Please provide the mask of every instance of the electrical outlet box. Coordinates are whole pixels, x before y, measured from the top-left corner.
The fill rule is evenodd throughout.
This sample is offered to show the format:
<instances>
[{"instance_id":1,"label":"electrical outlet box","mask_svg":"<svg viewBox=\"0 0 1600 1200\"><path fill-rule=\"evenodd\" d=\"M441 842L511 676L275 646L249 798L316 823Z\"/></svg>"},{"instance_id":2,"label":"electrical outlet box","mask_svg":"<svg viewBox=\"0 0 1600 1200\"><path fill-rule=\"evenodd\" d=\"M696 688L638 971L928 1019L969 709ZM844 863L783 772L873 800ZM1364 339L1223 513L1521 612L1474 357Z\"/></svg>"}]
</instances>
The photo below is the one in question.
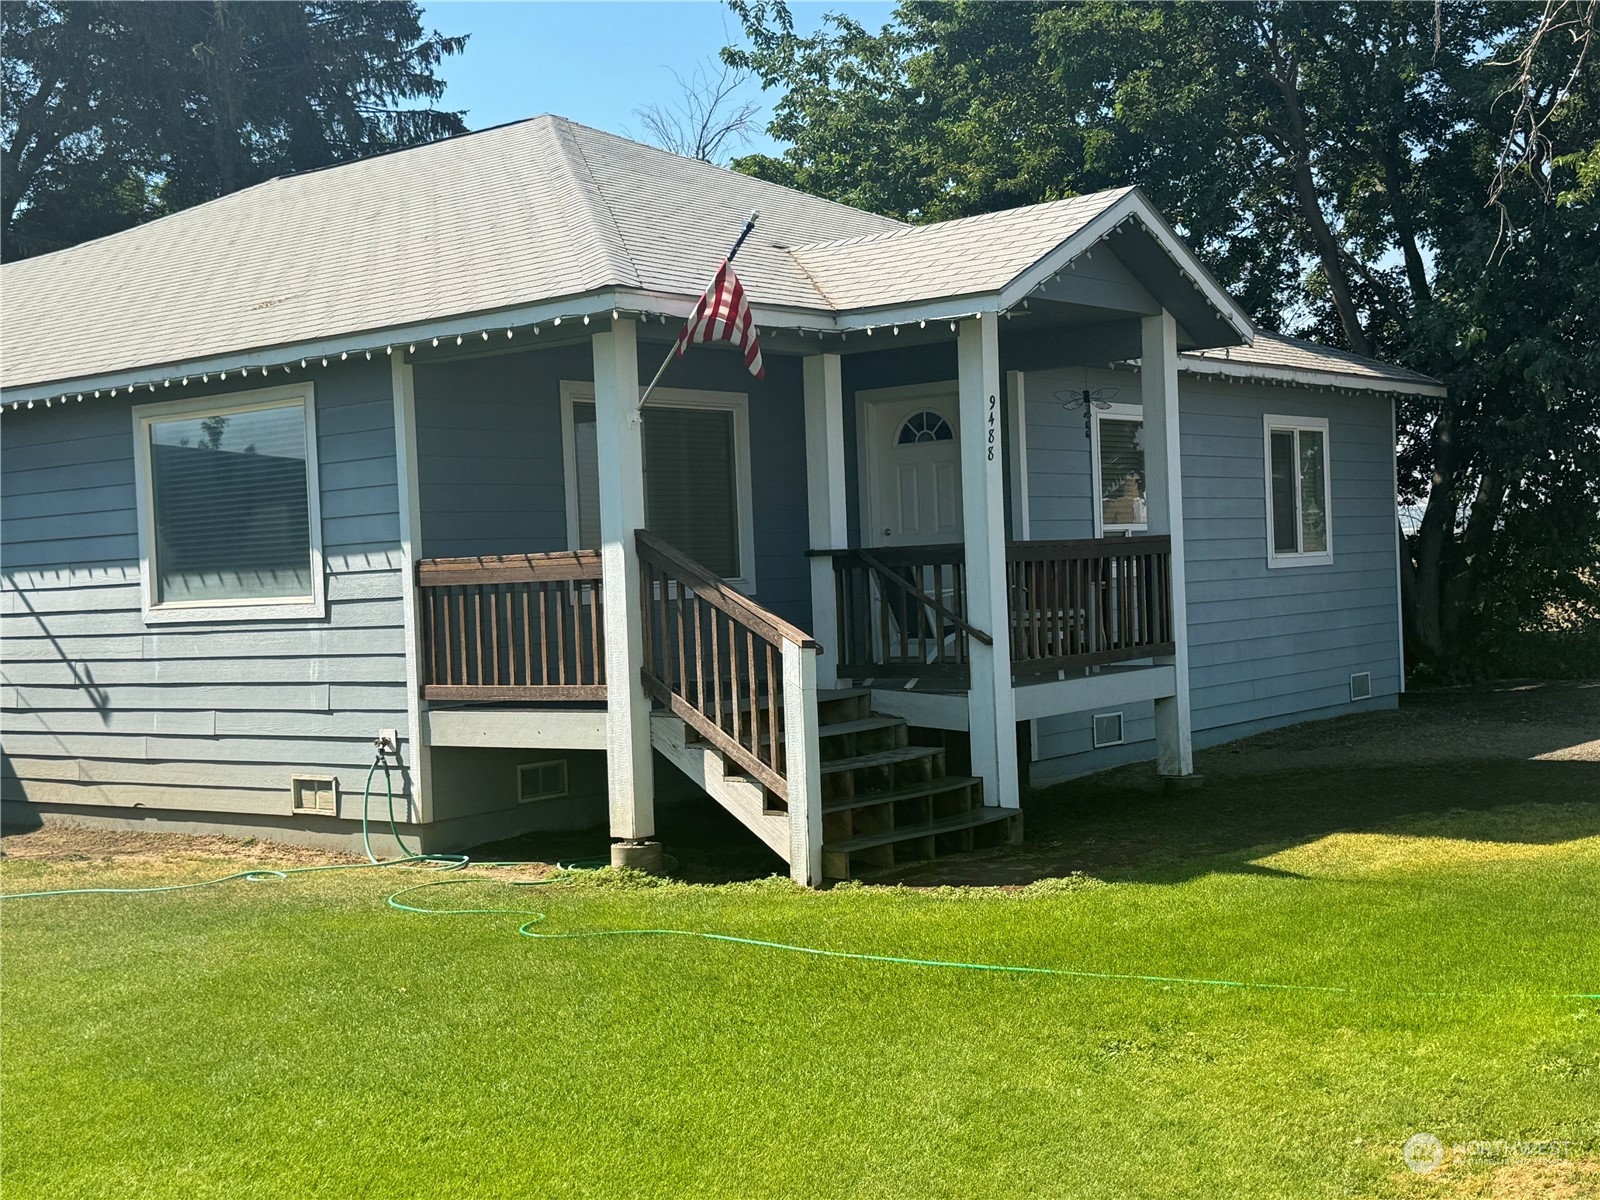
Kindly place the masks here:
<instances>
[{"instance_id":1,"label":"electrical outlet box","mask_svg":"<svg viewBox=\"0 0 1600 1200\"><path fill-rule=\"evenodd\" d=\"M397 729L379 729L378 734L379 740L385 743L387 749L393 753L398 753L399 745L399 734Z\"/></svg>"}]
</instances>

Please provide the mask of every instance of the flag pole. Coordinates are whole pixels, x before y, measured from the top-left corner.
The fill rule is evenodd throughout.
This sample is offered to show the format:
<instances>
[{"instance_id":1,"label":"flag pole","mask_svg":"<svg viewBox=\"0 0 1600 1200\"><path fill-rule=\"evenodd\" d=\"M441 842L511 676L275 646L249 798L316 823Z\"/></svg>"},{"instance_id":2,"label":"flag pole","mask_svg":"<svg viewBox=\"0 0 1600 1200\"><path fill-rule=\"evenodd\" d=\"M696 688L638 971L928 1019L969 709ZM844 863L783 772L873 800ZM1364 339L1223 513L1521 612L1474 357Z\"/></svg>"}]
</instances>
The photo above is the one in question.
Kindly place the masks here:
<instances>
[{"instance_id":1,"label":"flag pole","mask_svg":"<svg viewBox=\"0 0 1600 1200\"><path fill-rule=\"evenodd\" d=\"M642 394L635 411L641 411L650 395L657 385L675 356L677 351L676 340L668 351L660 366ZM742 247L751 232L759 216L759 210L752 211L724 261L731 261Z\"/></svg>"}]
</instances>

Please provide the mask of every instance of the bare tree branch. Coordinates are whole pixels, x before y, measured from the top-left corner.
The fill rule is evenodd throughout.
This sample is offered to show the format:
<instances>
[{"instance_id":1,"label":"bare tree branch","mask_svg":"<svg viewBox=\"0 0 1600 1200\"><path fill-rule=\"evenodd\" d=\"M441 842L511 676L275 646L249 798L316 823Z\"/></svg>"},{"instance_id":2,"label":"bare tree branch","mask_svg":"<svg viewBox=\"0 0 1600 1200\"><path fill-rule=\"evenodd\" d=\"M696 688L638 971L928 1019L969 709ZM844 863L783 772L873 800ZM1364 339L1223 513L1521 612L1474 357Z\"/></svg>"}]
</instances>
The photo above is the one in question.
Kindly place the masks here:
<instances>
[{"instance_id":1,"label":"bare tree branch","mask_svg":"<svg viewBox=\"0 0 1600 1200\"><path fill-rule=\"evenodd\" d=\"M696 67L687 77L672 69L680 93L678 100L635 110L651 142L673 153L710 162L721 162L728 151L749 141L756 128L760 104L754 99L740 100L737 94L748 74L725 65L707 63Z\"/></svg>"},{"instance_id":2,"label":"bare tree branch","mask_svg":"<svg viewBox=\"0 0 1600 1200\"><path fill-rule=\"evenodd\" d=\"M1501 95L1515 97L1517 104L1489 186L1487 203L1500 211L1502 243L1506 238L1508 214L1501 197L1522 170L1539 180L1548 201L1551 197L1552 167L1557 151L1547 129L1554 116L1572 94L1600 35L1600 0L1545 0L1543 10L1526 43L1513 58L1493 64L1513 68L1514 78ZM1559 83L1546 79L1542 60L1547 51L1546 42L1556 43L1558 54L1563 38L1573 56L1571 68Z\"/></svg>"}]
</instances>

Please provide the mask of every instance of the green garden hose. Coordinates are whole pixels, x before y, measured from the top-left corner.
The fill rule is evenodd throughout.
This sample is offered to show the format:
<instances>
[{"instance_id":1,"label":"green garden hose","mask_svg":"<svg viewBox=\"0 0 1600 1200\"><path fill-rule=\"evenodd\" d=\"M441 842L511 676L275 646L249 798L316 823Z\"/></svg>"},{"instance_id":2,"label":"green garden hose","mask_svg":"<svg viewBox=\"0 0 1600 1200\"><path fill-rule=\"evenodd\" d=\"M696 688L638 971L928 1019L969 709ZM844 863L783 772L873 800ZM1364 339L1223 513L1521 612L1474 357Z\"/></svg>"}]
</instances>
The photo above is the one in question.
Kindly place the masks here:
<instances>
[{"instance_id":1,"label":"green garden hose","mask_svg":"<svg viewBox=\"0 0 1600 1200\"><path fill-rule=\"evenodd\" d=\"M1318 985L1087 971L1067 968L918 958L837 950L694 930L666 928L640 928L546 932L532 928L547 919L543 911L494 907L430 908L406 902L401 898L444 885L495 882L482 876L460 876L417 884L392 893L386 899L387 906L403 912L427 915L490 915L523 917L516 931L523 937L541 940L573 940L624 937L681 937L832 959L1003 974L1050 976L1091 980L1357 996L1384 994L1413 998L1493 998L1506 993L1461 991L1388 991L1333 985ZM385 754L381 749L369 771L363 795L362 842L368 862L279 869L256 868L201 882L139 888L89 888L0 894L0 901L92 894L144 894L195 889L240 880L261 882L316 872L394 867L410 867L451 873L469 866L492 867L525 865L517 862L473 862L468 855L414 853L404 846L395 816L393 787ZM384 770L390 830L402 857L379 861L370 845L369 814L372 782L380 766ZM1545 993L1550 999L1600 1000L1600 993ZM552 878L528 881L501 881L517 887L548 885L559 880Z\"/></svg>"}]
</instances>

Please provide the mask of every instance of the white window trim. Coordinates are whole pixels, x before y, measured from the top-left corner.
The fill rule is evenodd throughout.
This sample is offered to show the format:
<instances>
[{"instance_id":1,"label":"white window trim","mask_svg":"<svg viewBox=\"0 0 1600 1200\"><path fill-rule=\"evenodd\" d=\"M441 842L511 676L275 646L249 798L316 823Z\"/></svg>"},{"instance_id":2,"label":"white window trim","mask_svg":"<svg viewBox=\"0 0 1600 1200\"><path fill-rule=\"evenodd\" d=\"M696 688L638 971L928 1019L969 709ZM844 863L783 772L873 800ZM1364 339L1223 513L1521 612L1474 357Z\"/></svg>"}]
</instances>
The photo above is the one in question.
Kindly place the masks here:
<instances>
[{"instance_id":1,"label":"white window trim","mask_svg":"<svg viewBox=\"0 0 1600 1200\"><path fill-rule=\"evenodd\" d=\"M1091 471L1090 486L1092 498L1095 538L1103 538L1109 533L1123 535L1148 532L1148 522L1105 525L1103 518L1103 498L1100 491L1101 473L1101 444L1100 425L1103 418L1124 420L1137 419L1142 427L1144 416L1142 404L1110 403L1103 409L1091 406Z\"/></svg>"},{"instance_id":2,"label":"white window trim","mask_svg":"<svg viewBox=\"0 0 1600 1200\"><path fill-rule=\"evenodd\" d=\"M564 758L554 758L519 764L517 768L517 804L547 803L554 800L570 797L570 780L568 760ZM550 766L557 766L560 770L560 789L526 798L522 793L523 772L531 770L540 770Z\"/></svg>"},{"instance_id":3,"label":"white window trim","mask_svg":"<svg viewBox=\"0 0 1600 1200\"><path fill-rule=\"evenodd\" d=\"M733 418L735 473L735 499L741 575L724 581L747 596L756 594L755 543L748 403L748 393L662 388L657 387L651 394L649 406L729 411ZM595 404L593 383L563 380L560 384L563 446L563 465L568 547L575 550L579 548L579 528L573 409L574 402Z\"/></svg>"},{"instance_id":4,"label":"white window trim","mask_svg":"<svg viewBox=\"0 0 1600 1200\"><path fill-rule=\"evenodd\" d=\"M1263 418L1263 450L1265 498L1267 567L1278 568L1331 565L1333 561L1334 534L1331 490L1333 473L1329 421L1325 418L1266 414ZM1281 432L1315 431L1321 433L1324 452L1323 473L1327 550L1312 552L1284 552L1275 549L1276 542L1272 495L1272 457L1271 434ZM1294 491L1297 514L1299 511L1301 479L1297 436L1296 441ZM1296 539L1298 544L1302 530L1297 528Z\"/></svg>"},{"instance_id":5,"label":"white window trim","mask_svg":"<svg viewBox=\"0 0 1600 1200\"><path fill-rule=\"evenodd\" d=\"M1094 749L1114 747L1126 744L1126 719L1122 710L1109 712L1095 713L1091 714L1091 742ZM1114 740L1101 740L1098 735L1097 728L1100 719L1114 717L1118 720L1119 736Z\"/></svg>"},{"instance_id":6,"label":"white window trim","mask_svg":"<svg viewBox=\"0 0 1600 1200\"><path fill-rule=\"evenodd\" d=\"M321 619L327 616L314 384L307 382L290 386L183 399L135 406L132 411L142 613L145 624L228 622L235 621ZM305 597L238 599L156 603L154 511L152 506L149 425L155 421L183 415L236 413L284 406L291 401L300 401L304 410L312 596Z\"/></svg>"}]
</instances>

